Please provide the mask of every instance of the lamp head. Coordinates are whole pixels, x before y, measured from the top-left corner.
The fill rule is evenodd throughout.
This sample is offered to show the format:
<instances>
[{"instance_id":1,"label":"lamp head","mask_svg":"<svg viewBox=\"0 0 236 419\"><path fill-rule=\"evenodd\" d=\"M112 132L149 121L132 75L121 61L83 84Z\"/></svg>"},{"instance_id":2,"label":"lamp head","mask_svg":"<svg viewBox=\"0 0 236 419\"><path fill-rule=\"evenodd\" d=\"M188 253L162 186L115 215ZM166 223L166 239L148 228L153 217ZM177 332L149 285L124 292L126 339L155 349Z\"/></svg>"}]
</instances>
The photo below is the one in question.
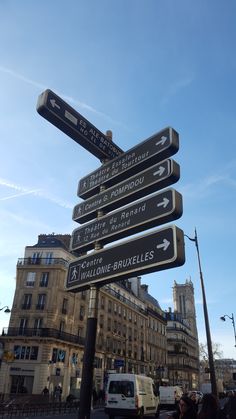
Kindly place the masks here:
<instances>
[{"instance_id":1,"label":"lamp head","mask_svg":"<svg viewBox=\"0 0 236 419\"><path fill-rule=\"evenodd\" d=\"M5 313L10 313L11 311L8 306L5 306L1 308L0 307L0 311L4 310Z\"/></svg>"},{"instance_id":2,"label":"lamp head","mask_svg":"<svg viewBox=\"0 0 236 419\"><path fill-rule=\"evenodd\" d=\"M11 311L8 307L3 311L6 313L10 313Z\"/></svg>"},{"instance_id":3,"label":"lamp head","mask_svg":"<svg viewBox=\"0 0 236 419\"><path fill-rule=\"evenodd\" d=\"M226 321L225 316L223 316L219 318L223 321Z\"/></svg>"}]
</instances>

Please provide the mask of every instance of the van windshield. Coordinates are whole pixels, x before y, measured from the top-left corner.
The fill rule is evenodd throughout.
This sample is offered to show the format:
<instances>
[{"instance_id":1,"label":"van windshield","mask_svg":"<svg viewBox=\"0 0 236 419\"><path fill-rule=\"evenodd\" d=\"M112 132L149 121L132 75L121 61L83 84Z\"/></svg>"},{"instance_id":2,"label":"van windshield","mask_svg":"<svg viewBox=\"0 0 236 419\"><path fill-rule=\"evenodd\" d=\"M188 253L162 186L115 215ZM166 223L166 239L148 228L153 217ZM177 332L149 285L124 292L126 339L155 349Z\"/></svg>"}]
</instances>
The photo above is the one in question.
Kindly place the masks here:
<instances>
[{"instance_id":1,"label":"van windshield","mask_svg":"<svg viewBox=\"0 0 236 419\"><path fill-rule=\"evenodd\" d=\"M127 397L134 397L134 383L130 381L125 381L125 380L123 381L110 381L108 392L111 394L122 394L126 396Z\"/></svg>"}]
</instances>

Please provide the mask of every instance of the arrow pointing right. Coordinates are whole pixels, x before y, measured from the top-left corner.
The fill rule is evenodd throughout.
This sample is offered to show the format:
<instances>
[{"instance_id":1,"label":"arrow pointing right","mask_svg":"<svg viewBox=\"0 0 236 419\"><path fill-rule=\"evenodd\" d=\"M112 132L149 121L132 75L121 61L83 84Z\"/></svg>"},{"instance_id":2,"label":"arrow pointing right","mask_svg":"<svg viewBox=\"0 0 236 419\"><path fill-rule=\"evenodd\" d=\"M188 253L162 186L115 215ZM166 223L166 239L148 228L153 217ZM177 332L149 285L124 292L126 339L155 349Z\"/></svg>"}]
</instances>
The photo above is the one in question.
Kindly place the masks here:
<instances>
[{"instance_id":1,"label":"arrow pointing right","mask_svg":"<svg viewBox=\"0 0 236 419\"><path fill-rule=\"evenodd\" d=\"M158 203L157 206L158 207L163 206L165 209L169 203L170 202L168 198L164 197L162 202Z\"/></svg>"},{"instance_id":2,"label":"arrow pointing right","mask_svg":"<svg viewBox=\"0 0 236 419\"><path fill-rule=\"evenodd\" d=\"M170 243L167 239L163 239L163 243L156 246L157 249L164 249L162 250L166 251L170 244Z\"/></svg>"},{"instance_id":3,"label":"arrow pointing right","mask_svg":"<svg viewBox=\"0 0 236 419\"><path fill-rule=\"evenodd\" d=\"M162 135L160 142L159 140L156 144L156 146L165 144L165 143L168 138L169 137L163 136Z\"/></svg>"},{"instance_id":4,"label":"arrow pointing right","mask_svg":"<svg viewBox=\"0 0 236 419\"><path fill-rule=\"evenodd\" d=\"M164 173L165 169L166 168L162 166L161 165L157 171L153 173L153 176L159 175L160 176Z\"/></svg>"}]
</instances>

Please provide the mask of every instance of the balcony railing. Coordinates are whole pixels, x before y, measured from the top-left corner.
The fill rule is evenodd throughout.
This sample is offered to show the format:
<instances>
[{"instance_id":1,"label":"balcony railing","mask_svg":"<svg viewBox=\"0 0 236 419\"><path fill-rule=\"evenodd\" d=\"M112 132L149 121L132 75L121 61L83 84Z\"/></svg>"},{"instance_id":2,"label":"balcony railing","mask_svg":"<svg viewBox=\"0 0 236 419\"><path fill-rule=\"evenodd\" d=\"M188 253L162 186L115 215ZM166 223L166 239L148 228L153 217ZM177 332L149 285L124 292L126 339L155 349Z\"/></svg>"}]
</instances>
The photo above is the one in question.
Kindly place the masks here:
<instances>
[{"instance_id":1,"label":"balcony railing","mask_svg":"<svg viewBox=\"0 0 236 419\"><path fill-rule=\"evenodd\" d=\"M16 328L11 327L7 328L3 328L2 335L2 336L13 337L23 336L27 337L31 337L50 338L55 339L62 340L66 342L69 342L82 345L84 346L85 342L85 338L80 336L70 334L56 329L48 328L26 328L20 327Z\"/></svg>"},{"instance_id":2,"label":"balcony railing","mask_svg":"<svg viewBox=\"0 0 236 419\"><path fill-rule=\"evenodd\" d=\"M69 263L68 261L62 258L35 258L30 257L26 258L19 258L17 263L17 267L23 266L40 265L48 265L46 266L55 265L64 265L62 266L68 267Z\"/></svg>"}]
</instances>

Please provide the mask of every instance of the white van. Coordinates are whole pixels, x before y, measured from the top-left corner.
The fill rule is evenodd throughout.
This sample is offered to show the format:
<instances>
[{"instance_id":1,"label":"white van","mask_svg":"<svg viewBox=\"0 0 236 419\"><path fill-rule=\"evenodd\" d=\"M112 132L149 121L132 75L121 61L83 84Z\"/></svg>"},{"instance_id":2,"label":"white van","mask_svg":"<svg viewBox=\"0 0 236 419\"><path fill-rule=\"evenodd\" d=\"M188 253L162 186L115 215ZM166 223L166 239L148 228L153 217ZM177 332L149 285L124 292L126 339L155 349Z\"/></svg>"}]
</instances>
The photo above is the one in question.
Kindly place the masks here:
<instances>
[{"instance_id":1,"label":"white van","mask_svg":"<svg viewBox=\"0 0 236 419\"><path fill-rule=\"evenodd\" d=\"M164 407L165 406L175 406L179 401L183 394L183 390L178 386L160 386L159 389L160 405Z\"/></svg>"},{"instance_id":2,"label":"white van","mask_svg":"<svg viewBox=\"0 0 236 419\"><path fill-rule=\"evenodd\" d=\"M109 415L109 419L112 419L116 416L138 416L141 418L146 415L150 416L154 415L159 418L159 399L154 388L154 383L151 378L146 376L126 373L109 374L107 386L105 394L105 413Z\"/></svg>"}]
</instances>

